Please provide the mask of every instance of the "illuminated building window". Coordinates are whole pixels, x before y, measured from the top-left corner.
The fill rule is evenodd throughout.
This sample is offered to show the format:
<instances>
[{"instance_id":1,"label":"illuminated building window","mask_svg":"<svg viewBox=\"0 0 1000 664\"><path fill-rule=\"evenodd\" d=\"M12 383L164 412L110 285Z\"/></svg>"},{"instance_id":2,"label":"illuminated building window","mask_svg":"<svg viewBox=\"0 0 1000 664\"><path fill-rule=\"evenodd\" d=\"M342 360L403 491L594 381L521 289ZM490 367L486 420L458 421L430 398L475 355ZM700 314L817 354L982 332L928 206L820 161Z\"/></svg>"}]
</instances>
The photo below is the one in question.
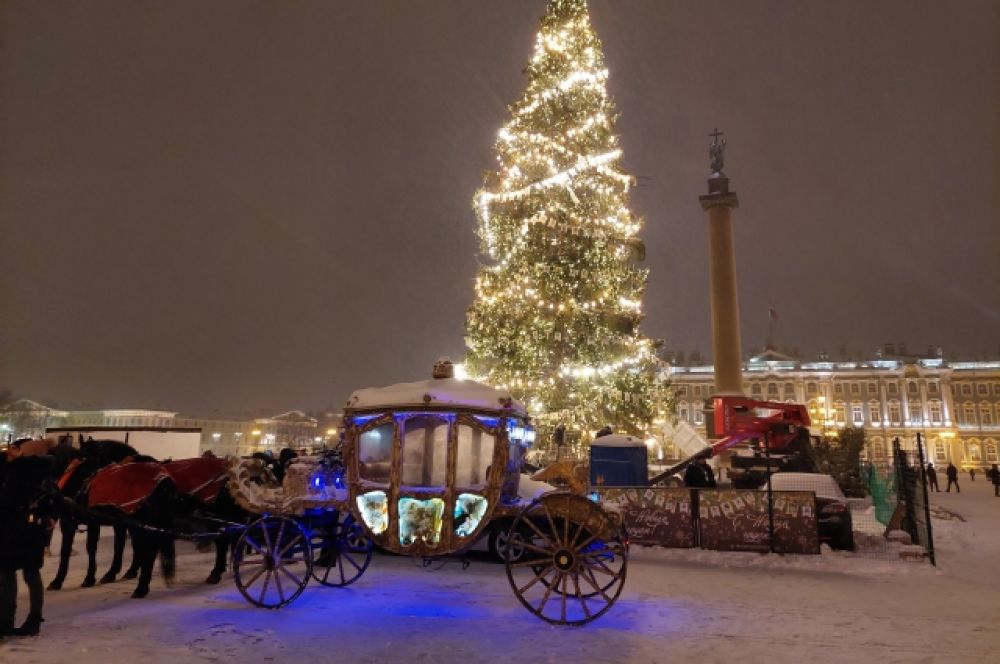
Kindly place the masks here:
<instances>
[{"instance_id":1,"label":"illuminated building window","mask_svg":"<svg viewBox=\"0 0 1000 664\"><path fill-rule=\"evenodd\" d=\"M780 398L778 384L776 383L767 383L767 396L769 400L776 400Z\"/></svg>"},{"instance_id":2,"label":"illuminated building window","mask_svg":"<svg viewBox=\"0 0 1000 664\"><path fill-rule=\"evenodd\" d=\"M680 420L686 422L690 422L689 415L689 409L687 403L681 403L678 410Z\"/></svg>"},{"instance_id":3,"label":"illuminated building window","mask_svg":"<svg viewBox=\"0 0 1000 664\"><path fill-rule=\"evenodd\" d=\"M807 393L811 395L816 394L818 390L817 383L813 382L809 382L806 387Z\"/></svg>"},{"instance_id":4,"label":"illuminated building window","mask_svg":"<svg viewBox=\"0 0 1000 664\"><path fill-rule=\"evenodd\" d=\"M930 420L934 423L939 425L942 421L942 409L940 401L931 401L928 406Z\"/></svg>"},{"instance_id":5,"label":"illuminated building window","mask_svg":"<svg viewBox=\"0 0 1000 664\"><path fill-rule=\"evenodd\" d=\"M851 408L852 414L852 421L855 425L859 425L863 424L864 420L863 411L861 404L852 404Z\"/></svg>"},{"instance_id":6,"label":"illuminated building window","mask_svg":"<svg viewBox=\"0 0 1000 664\"><path fill-rule=\"evenodd\" d=\"M873 424L877 424L882 420L881 412L881 408L878 402L873 401L869 403L869 410L870 420Z\"/></svg>"},{"instance_id":7,"label":"illuminated building window","mask_svg":"<svg viewBox=\"0 0 1000 664\"><path fill-rule=\"evenodd\" d=\"M991 462L998 462L998 457L997 444L992 441L987 441L985 444L986 461Z\"/></svg>"},{"instance_id":8,"label":"illuminated building window","mask_svg":"<svg viewBox=\"0 0 1000 664\"><path fill-rule=\"evenodd\" d=\"M938 394L938 384L935 382L930 382L927 387L928 389L928 393L934 395Z\"/></svg>"},{"instance_id":9,"label":"illuminated building window","mask_svg":"<svg viewBox=\"0 0 1000 664\"><path fill-rule=\"evenodd\" d=\"M910 401L908 405L909 422L915 424L919 424L923 422L922 407L921 401Z\"/></svg>"},{"instance_id":10,"label":"illuminated building window","mask_svg":"<svg viewBox=\"0 0 1000 664\"><path fill-rule=\"evenodd\" d=\"M961 394L964 396L972 396L972 385L967 382L961 384Z\"/></svg>"},{"instance_id":11,"label":"illuminated building window","mask_svg":"<svg viewBox=\"0 0 1000 664\"><path fill-rule=\"evenodd\" d=\"M935 442L935 460L940 462L944 462L947 458L946 451L946 445L942 442Z\"/></svg>"},{"instance_id":12,"label":"illuminated building window","mask_svg":"<svg viewBox=\"0 0 1000 664\"><path fill-rule=\"evenodd\" d=\"M968 457L970 461L977 462L981 462L982 460L980 448L978 444L974 442L970 442L968 446Z\"/></svg>"},{"instance_id":13,"label":"illuminated building window","mask_svg":"<svg viewBox=\"0 0 1000 664\"><path fill-rule=\"evenodd\" d=\"M909 381L907 384L907 391L909 395L915 395L919 393L918 387L917 383L913 381Z\"/></svg>"},{"instance_id":14,"label":"illuminated building window","mask_svg":"<svg viewBox=\"0 0 1000 664\"><path fill-rule=\"evenodd\" d=\"M971 403L964 403L963 408L964 424L975 424L976 422L975 406Z\"/></svg>"},{"instance_id":15,"label":"illuminated building window","mask_svg":"<svg viewBox=\"0 0 1000 664\"><path fill-rule=\"evenodd\" d=\"M877 384L873 382L869 382L867 385L867 390L868 394L877 394Z\"/></svg>"},{"instance_id":16,"label":"illuminated building window","mask_svg":"<svg viewBox=\"0 0 1000 664\"><path fill-rule=\"evenodd\" d=\"M845 405L841 403L837 403L834 407L834 411L835 421L839 424L844 424L846 421L846 412Z\"/></svg>"},{"instance_id":17,"label":"illuminated building window","mask_svg":"<svg viewBox=\"0 0 1000 664\"><path fill-rule=\"evenodd\" d=\"M980 423L984 426L990 426L994 423L993 414L993 409L992 404L986 403L980 404Z\"/></svg>"},{"instance_id":18,"label":"illuminated building window","mask_svg":"<svg viewBox=\"0 0 1000 664\"><path fill-rule=\"evenodd\" d=\"M751 395L753 398L760 399L762 396L762 388L760 383L753 383L751 391Z\"/></svg>"},{"instance_id":19,"label":"illuminated building window","mask_svg":"<svg viewBox=\"0 0 1000 664\"><path fill-rule=\"evenodd\" d=\"M856 395L860 394L860 385L855 382L850 384L850 392L852 395Z\"/></svg>"},{"instance_id":20,"label":"illuminated building window","mask_svg":"<svg viewBox=\"0 0 1000 664\"><path fill-rule=\"evenodd\" d=\"M794 384L790 382L784 384L783 392L785 399L794 399L795 395Z\"/></svg>"},{"instance_id":21,"label":"illuminated building window","mask_svg":"<svg viewBox=\"0 0 1000 664\"><path fill-rule=\"evenodd\" d=\"M887 390L888 394L893 395L898 394L898 385L895 383L889 383L887 386Z\"/></svg>"},{"instance_id":22,"label":"illuminated building window","mask_svg":"<svg viewBox=\"0 0 1000 664\"><path fill-rule=\"evenodd\" d=\"M834 388L834 393L838 395L843 394L844 390L843 387L843 383L835 383Z\"/></svg>"},{"instance_id":23,"label":"illuminated building window","mask_svg":"<svg viewBox=\"0 0 1000 664\"><path fill-rule=\"evenodd\" d=\"M899 424L901 421L901 406L899 401L891 401L888 405L888 419L891 424Z\"/></svg>"},{"instance_id":24,"label":"illuminated building window","mask_svg":"<svg viewBox=\"0 0 1000 664\"><path fill-rule=\"evenodd\" d=\"M987 396L989 393L989 386L985 383L977 383L977 395L982 396Z\"/></svg>"}]
</instances>

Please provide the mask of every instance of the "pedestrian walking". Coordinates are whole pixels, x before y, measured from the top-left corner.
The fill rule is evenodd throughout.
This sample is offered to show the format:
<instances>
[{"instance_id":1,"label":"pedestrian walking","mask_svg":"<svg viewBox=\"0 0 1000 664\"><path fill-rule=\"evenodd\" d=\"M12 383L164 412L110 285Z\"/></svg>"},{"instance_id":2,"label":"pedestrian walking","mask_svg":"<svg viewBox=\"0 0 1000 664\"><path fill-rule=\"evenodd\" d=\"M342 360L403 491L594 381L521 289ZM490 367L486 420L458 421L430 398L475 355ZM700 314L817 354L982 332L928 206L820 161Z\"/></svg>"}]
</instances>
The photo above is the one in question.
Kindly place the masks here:
<instances>
[{"instance_id":1,"label":"pedestrian walking","mask_svg":"<svg viewBox=\"0 0 1000 664\"><path fill-rule=\"evenodd\" d=\"M987 472L987 476L993 484L996 497L1000 497L1000 469L997 464L992 464L991 469Z\"/></svg>"},{"instance_id":2,"label":"pedestrian walking","mask_svg":"<svg viewBox=\"0 0 1000 664\"><path fill-rule=\"evenodd\" d=\"M975 480L975 471L974 467L969 469L970 481L974 482Z\"/></svg>"},{"instance_id":3,"label":"pedestrian walking","mask_svg":"<svg viewBox=\"0 0 1000 664\"><path fill-rule=\"evenodd\" d=\"M58 505L53 475L53 462L51 457L22 453L20 444L16 443L8 449L0 478L0 635L33 636L39 633L42 616L44 593L40 572L44 559L45 548ZM16 574L20 570L29 594L29 610L27 618L20 627L14 627L17 607L17 581Z\"/></svg>"},{"instance_id":4,"label":"pedestrian walking","mask_svg":"<svg viewBox=\"0 0 1000 664\"><path fill-rule=\"evenodd\" d=\"M937 472L932 463L928 463L926 472L926 476L929 490L932 489L936 492L939 492L939 487L938 483Z\"/></svg>"},{"instance_id":5,"label":"pedestrian walking","mask_svg":"<svg viewBox=\"0 0 1000 664\"><path fill-rule=\"evenodd\" d=\"M960 493L960 488L958 482L958 468L952 463L949 464L946 470L946 474L948 481L946 492L950 492L952 485L954 485L956 489L956 493Z\"/></svg>"}]
</instances>

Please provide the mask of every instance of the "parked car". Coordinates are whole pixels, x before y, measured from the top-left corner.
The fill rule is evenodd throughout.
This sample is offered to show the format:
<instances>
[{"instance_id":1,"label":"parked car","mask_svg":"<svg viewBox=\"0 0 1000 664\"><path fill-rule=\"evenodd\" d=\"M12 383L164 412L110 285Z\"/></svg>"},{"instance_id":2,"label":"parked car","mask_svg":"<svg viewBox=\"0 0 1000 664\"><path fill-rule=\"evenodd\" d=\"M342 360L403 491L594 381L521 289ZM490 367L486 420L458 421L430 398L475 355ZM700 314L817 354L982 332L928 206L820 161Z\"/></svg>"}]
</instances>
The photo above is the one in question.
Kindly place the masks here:
<instances>
[{"instance_id":1,"label":"parked car","mask_svg":"<svg viewBox=\"0 0 1000 664\"><path fill-rule=\"evenodd\" d=\"M826 541L832 549L854 550L853 523L850 507L844 494L834 478L830 475L813 473L778 472L771 475L771 489L777 491L813 491L816 496L816 502L819 538L821 543ZM767 489L766 483L760 488Z\"/></svg>"}]
</instances>

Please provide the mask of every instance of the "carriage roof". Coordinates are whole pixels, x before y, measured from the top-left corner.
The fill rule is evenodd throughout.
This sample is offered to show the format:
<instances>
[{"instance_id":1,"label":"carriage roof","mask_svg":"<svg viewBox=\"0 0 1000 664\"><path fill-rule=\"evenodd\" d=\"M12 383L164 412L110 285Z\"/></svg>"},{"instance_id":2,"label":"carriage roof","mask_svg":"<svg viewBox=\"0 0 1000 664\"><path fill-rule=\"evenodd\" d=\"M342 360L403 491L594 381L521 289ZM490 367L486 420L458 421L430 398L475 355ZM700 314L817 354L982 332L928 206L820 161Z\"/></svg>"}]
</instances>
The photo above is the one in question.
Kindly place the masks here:
<instances>
[{"instance_id":1,"label":"carriage roof","mask_svg":"<svg viewBox=\"0 0 1000 664\"><path fill-rule=\"evenodd\" d=\"M378 410L411 410L425 408L441 409L455 408L510 415L527 418L527 411L523 404L514 399L508 390L494 387L473 381L445 377L407 383L400 383L380 388L368 388L355 391L351 396L345 408L347 412L368 412Z\"/></svg>"}]
</instances>

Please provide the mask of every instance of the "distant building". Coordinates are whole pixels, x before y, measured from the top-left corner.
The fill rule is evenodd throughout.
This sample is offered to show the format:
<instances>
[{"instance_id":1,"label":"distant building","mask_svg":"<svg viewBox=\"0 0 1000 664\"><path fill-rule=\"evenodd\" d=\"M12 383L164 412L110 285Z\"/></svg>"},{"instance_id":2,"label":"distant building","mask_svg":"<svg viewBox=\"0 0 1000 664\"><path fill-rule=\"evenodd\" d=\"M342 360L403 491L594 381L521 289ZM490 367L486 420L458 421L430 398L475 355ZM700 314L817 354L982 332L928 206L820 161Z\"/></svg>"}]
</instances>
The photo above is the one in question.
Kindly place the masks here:
<instances>
[{"instance_id":1,"label":"distant building","mask_svg":"<svg viewBox=\"0 0 1000 664\"><path fill-rule=\"evenodd\" d=\"M904 449L913 449L918 432L925 442L928 460L939 466L950 462L965 470L972 468L982 469L1000 461L1000 361L945 361L937 351L927 358L886 353L874 359L854 361L798 360L769 350L744 363L744 392L753 399L806 404L811 415L813 435L830 435L846 425L865 429L868 459L879 464L888 462L894 439L898 437ZM677 394L677 416L704 435L704 411L706 399L716 391L712 365L671 366L669 374Z\"/></svg>"},{"instance_id":2,"label":"distant building","mask_svg":"<svg viewBox=\"0 0 1000 664\"><path fill-rule=\"evenodd\" d=\"M260 451L277 453L281 448L288 447L300 450L324 446L330 435L319 431L316 419L296 410L268 417L249 419L225 419L184 416L170 411L135 409L69 410L54 409L28 399L20 399L0 408L0 433L5 441L26 437L41 437L49 433L53 435L70 435L99 438L102 434L109 438L124 440L129 432L197 432L200 437L199 454L209 450L220 456L230 455L241 456Z\"/></svg>"}]
</instances>

